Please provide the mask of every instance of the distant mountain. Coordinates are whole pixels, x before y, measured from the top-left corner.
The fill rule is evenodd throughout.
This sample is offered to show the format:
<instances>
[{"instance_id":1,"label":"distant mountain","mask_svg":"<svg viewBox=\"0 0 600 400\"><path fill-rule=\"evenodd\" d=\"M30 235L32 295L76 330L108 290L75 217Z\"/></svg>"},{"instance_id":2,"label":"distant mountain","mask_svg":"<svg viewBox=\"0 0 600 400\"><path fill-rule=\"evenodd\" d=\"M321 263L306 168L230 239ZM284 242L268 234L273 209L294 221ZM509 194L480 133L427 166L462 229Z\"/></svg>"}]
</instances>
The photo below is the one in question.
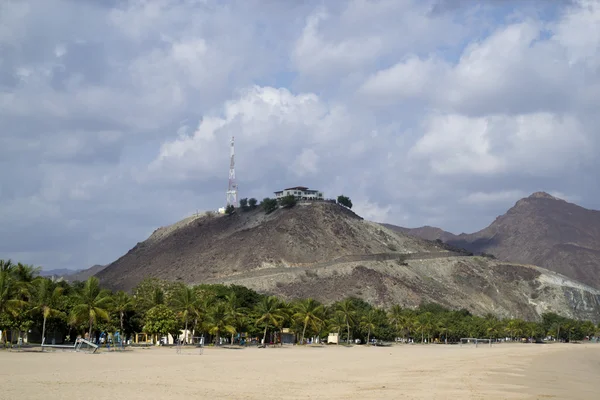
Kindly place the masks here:
<instances>
[{"instance_id":1,"label":"distant mountain","mask_svg":"<svg viewBox=\"0 0 600 400\"><path fill-rule=\"evenodd\" d=\"M551 311L570 317L600 321L600 291L539 267L512 264L452 251L452 246L439 242L432 242L390 230L379 224L364 220L349 210L336 204L319 202L278 209L268 215L259 209L246 212L238 210L232 215L207 214L192 217L155 231L151 236L97 274L103 286L113 289L130 290L145 278L154 277L188 284L217 283L242 285L262 293L275 295L288 299L312 297L327 304L351 296L382 306L397 304L413 308L424 302L435 302L451 308L464 308L479 316L491 313L503 317L539 318L541 313Z\"/></svg>"},{"instance_id":2,"label":"distant mountain","mask_svg":"<svg viewBox=\"0 0 600 400\"><path fill-rule=\"evenodd\" d=\"M75 270L63 268L64 269L60 269L44 270L40 271L40 276L49 277L55 276L58 277L69 275L80 271L82 270Z\"/></svg>"},{"instance_id":3,"label":"distant mountain","mask_svg":"<svg viewBox=\"0 0 600 400\"><path fill-rule=\"evenodd\" d=\"M590 210L554 197L544 192L536 192L530 196L520 200L505 214L496 218L494 222L486 228L476 233L455 235L437 228L427 227L412 229L389 226L391 229L426 239L439 239L450 245L463 248L476 253L485 253L492 254L500 260L518 263L534 264L562 274L596 288L600 288L600 211Z\"/></svg>"},{"instance_id":4,"label":"distant mountain","mask_svg":"<svg viewBox=\"0 0 600 400\"><path fill-rule=\"evenodd\" d=\"M106 267L106 265L95 265L87 269L74 270L66 269L56 269L39 272L41 276L50 277L62 278L67 281L71 282L78 281L85 281L91 276L96 274Z\"/></svg>"},{"instance_id":5,"label":"distant mountain","mask_svg":"<svg viewBox=\"0 0 600 400\"><path fill-rule=\"evenodd\" d=\"M436 227L426 226L421 227L417 228L406 228L384 223L382 225L397 232L419 237L424 239L432 241L441 240L444 242L454 239L456 235Z\"/></svg>"},{"instance_id":6,"label":"distant mountain","mask_svg":"<svg viewBox=\"0 0 600 400\"><path fill-rule=\"evenodd\" d=\"M73 274L68 275L64 278L69 282L80 281L84 281L100 272L108 266L106 265L95 265L87 269L81 270Z\"/></svg>"}]
</instances>

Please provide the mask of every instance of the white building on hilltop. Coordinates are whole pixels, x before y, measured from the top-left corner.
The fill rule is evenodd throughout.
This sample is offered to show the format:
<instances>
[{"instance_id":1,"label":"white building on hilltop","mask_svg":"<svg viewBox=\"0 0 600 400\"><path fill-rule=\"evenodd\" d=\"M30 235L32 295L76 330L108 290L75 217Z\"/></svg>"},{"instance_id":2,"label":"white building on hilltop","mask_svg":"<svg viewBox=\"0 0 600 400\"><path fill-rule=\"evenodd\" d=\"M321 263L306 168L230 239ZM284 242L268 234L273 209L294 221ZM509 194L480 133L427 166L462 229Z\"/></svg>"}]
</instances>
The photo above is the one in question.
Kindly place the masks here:
<instances>
[{"instance_id":1,"label":"white building on hilltop","mask_svg":"<svg viewBox=\"0 0 600 400\"><path fill-rule=\"evenodd\" d=\"M275 199L280 199L286 196L291 195L301 200L323 200L323 193L317 190L309 189L305 187L298 186L298 187L287 188L280 191L275 192Z\"/></svg>"}]
</instances>

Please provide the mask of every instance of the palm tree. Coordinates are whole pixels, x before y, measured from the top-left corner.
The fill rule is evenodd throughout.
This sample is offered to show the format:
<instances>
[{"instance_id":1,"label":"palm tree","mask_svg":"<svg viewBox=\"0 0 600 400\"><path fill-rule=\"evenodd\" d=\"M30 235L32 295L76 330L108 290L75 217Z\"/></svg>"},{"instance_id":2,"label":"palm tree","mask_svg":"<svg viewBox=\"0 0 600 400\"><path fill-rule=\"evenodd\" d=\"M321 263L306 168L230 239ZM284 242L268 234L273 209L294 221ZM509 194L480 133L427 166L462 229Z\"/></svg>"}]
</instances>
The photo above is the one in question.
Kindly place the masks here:
<instances>
[{"instance_id":1,"label":"palm tree","mask_svg":"<svg viewBox=\"0 0 600 400\"><path fill-rule=\"evenodd\" d=\"M119 316L120 326L120 331L121 335L124 335L124 317L125 313L133 307L133 300L128 294L123 291L117 291L114 295L112 301L112 307L113 311L117 312Z\"/></svg>"},{"instance_id":2,"label":"palm tree","mask_svg":"<svg viewBox=\"0 0 600 400\"><path fill-rule=\"evenodd\" d=\"M499 335L503 330L503 322L495 318L491 319L486 320L486 330L490 338L497 339Z\"/></svg>"},{"instance_id":3,"label":"palm tree","mask_svg":"<svg viewBox=\"0 0 600 400\"><path fill-rule=\"evenodd\" d=\"M433 315L431 312L426 312L422 314L421 314L418 319L418 325L421 331L422 335L422 345L424 342L424 332L427 331L428 337L428 343L432 342L431 341L430 334L431 334L431 330L434 328Z\"/></svg>"},{"instance_id":4,"label":"palm tree","mask_svg":"<svg viewBox=\"0 0 600 400\"><path fill-rule=\"evenodd\" d=\"M15 297L14 292L14 280L12 272L14 267L11 260L5 261L0 259L0 313L8 312L13 310L18 307L18 304L14 297Z\"/></svg>"},{"instance_id":5,"label":"palm tree","mask_svg":"<svg viewBox=\"0 0 600 400\"><path fill-rule=\"evenodd\" d=\"M1 268L3 277L1 278L3 281L1 285L3 293L0 296L4 298L0 300L0 312L8 313L13 323L13 330L15 325L17 326L17 343L20 337L23 325L27 319L23 310L27 305L31 298L32 282L40 268L35 268L31 266L20 263L15 265L9 260L6 262L2 262Z\"/></svg>"},{"instance_id":6,"label":"palm tree","mask_svg":"<svg viewBox=\"0 0 600 400\"><path fill-rule=\"evenodd\" d=\"M404 336L405 342L408 342L408 338L413 330L416 326L416 318L413 312L409 310L404 310L404 311L398 321L398 325Z\"/></svg>"},{"instance_id":7,"label":"palm tree","mask_svg":"<svg viewBox=\"0 0 600 400\"><path fill-rule=\"evenodd\" d=\"M246 325L247 321L245 317L246 308L239 306L239 301L235 293L236 292L232 292L226 296L226 300L227 314L230 320L236 331L240 330ZM231 343L233 346L235 332L231 332Z\"/></svg>"},{"instance_id":8,"label":"palm tree","mask_svg":"<svg viewBox=\"0 0 600 400\"><path fill-rule=\"evenodd\" d=\"M399 305L393 305L390 310L388 314L388 316L389 322L395 326L395 333L398 334L400 333L400 325L402 321L403 317L403 310L401 306Z\"/></svg>"},{"instance_id":9,"label":"palm tree","mask_svg":"<svg viewBox=\"0 0 600 400\"><path fill-rule=\"evenodd\" d=\"M338 312L334 312L332 316L328 321L329 328L332 330L337 332L338 342L337 340L337 345L339 345L341 339L340 335L340 331L345 328L346 328L346 322L344 316Z\"/></svg>"},{"instance_id":10,"label":"palm tree","mask_svg":"<svg viewBox=\"0 0 600 400\"><path fill-rule=\"evenodd\" d=\"M112 304L111 292L105 289L100 288L98 278L91 276L85 283L81 291L75 295L76 304L73 308L71 314L72 320L79 321L89 320L89 338L92 342L92 333L93 326L97 319L109 320L108 310Z\"/></svg>"},{"instance_id":11,"label":"palm tree","mask_svg":"<svg viewBox=\"0 0 600 400\"><path fill-rule=\"evenodd\" d=\"M56 307L60 297L63 292L63 288L59 286L53 281L46 278L41 277L35 279L33 283L33 301L34 307L32 311L36 312L41 311L43 317L42 334L42 344L45 343L46 322L48 317L63 314Z\"/></svg>"},{"instance_id":12,"label":"palm tree","mask_svg":"<svg viewBox=\"0 0 600 400\"><path fill-rule=\"evenodd\" d=\"M520 335L520 321L518 320L509 320L506 326L506 332L509 334L511 341L514 341L515 337Z\"/></svg>"},{"instance_id":13,"label":"palm tree","mask_svg":"<svg viewBox=\"0 0 600 400\"><path fill-rule=\"evenodd\" d=\"M216 346L220 344L221 333L226 332L231 333L235 333L235 327L231 325L231 321L228 312L227 307L223 302L218 302L212 307L208 310L206 324L208 328L208 332L212 335L215 335Z\"/></svg>"},{"instance_id":14,"label":"palm tree","mask_svg":"<svg viewBox=\"0 0 600 400\"><path fill-rule=\"evenodd\" d=\"M447 344L447 340L448 332L450 326L450 322L448 318L443 318L439 320L438 319L436 326L439 331L444 333L444 343Z\"/></svg>"},{"instance_id":15,"label":"palm tree","mask_svg":"<svg viewBox=\"0 0 600 400\"><path fill-rule=\"evenodd\" d=\"M379 321L379 315L376 309L371 309L362 316L361 320L360 325L363 329L367 329L368 333L367 338L367 346L370 342L371 331L375 329L378 325Z\"/></svg>"},{"instance_id":16,"label":"palm tree","mask_svg":"<svg viewBox=\"0 0 600 400\"><path fill-rule=\"evenodd\" d=\"M14 267L11 260L3 261L5 260L0 260L0 318L4 314L14 314L21 305L21 301L15 298L15 291L14 278L12 272ZM0 330L4 344L5 345L7 336L5 331L9 326L0 326Z\"/></svg>"},{"instance_id":17,"label":"palm tree","mask_svg":"<svg viewBox=\"0 0 600 400\"><path fill-rule=\"evenodd\" d=\"M256 311L259 316L256 321L256 325L264 324L263 344L266 344L266 334L268 329L271 325L275 327L280 326L280 325L286 317L284 306L276 296L263 297L260 302L256 306Z\"/></svg>"},{"instance_id":18,"label":"palm tree","mask_svg":"<svg viewBox=\"0 0 600 400\"><path fill-rule=\"evenodd\" d=\"M13 273L17 281L22 283L26 285L28 284L32 284L41 269L40 267L32 267L34 266L18 263L13 270Z\"/></svg>"},{"instance_id":19,"label":"palm tree","mask_svg":"<svg viewBox=\"0 0 600 400\"><path fill-rule=\"evenodd\" d=\"M206 320L208 311L212 306L216 300L211 296L199 296L198 291L195 289L198 300L197 305L193 313L190 317L192 318L192 334L194 335L198 327L203 334Z\"/></svg>"},{"instance_id":20,"label":"palm tree","mask_svg":"<svg viewBox=\"0 0 600 400\"><path fill-rule=\"evenodd\" d=\"M324 311L323 306L312 298L308 298L301 301L295 305L295 312L292 317L303 324L303 331L302 331L300 343L303 344L304 339L307 327L310 326L313 330L318 331L318 327L323 321L323 313Z\"/></svg>"},{"instance_id":21,"label":"palm tree","mask_svg":"<svg viewBox=\"0 0 600 400\"><path fill-rule=\"evenodd\" d=\"M535 342L539 334L540 329L538 324L534 322L528 322L526 326L526 329L531 339L531 343Z\"/></svg>"},{"instance_id":22,"label":"palm tree","mask_svg":"<svg viewBox=\"0 0 600 400\"><path fill-rule=\"evenodd\" d=\"M355 323L356 312L356 308L354 304L351 299L346 299L337 304L337 312L343 316L346 325L347 331L347 342L350 343L350 326Z\"/></svg>"},{"instance_id":23,"label":"palm tree","mask_svg":"<svg viewBox=\"0 0 600 400\"><path fill-rule=\"evenodd\" d=\"M184 341L187 345L188 335L188 322L190 317L195 315L198 305L198 299L196 295L196 291L191 287L187 286L182 287L176 291L172 300L175 310L179 313L180 317L184 319L185 323L185 330Z\"/></svg>"}]
</instances>

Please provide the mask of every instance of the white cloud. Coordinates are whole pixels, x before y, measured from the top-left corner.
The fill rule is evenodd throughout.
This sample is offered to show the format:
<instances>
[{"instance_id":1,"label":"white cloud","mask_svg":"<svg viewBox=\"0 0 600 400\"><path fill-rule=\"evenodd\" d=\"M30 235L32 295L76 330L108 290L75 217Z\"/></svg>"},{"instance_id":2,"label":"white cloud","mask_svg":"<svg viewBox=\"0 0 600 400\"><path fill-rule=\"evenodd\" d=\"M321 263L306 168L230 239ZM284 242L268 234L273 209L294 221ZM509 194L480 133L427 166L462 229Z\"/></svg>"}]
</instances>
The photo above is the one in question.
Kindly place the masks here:
<instances>
[{"instance_id":1,"label":"white cloud","mask_svg":"<svg viewBox=\"0 0 600 400\"><path fill-rule=\"evenodd\" d=\"M67 50L66 46L62 44L58 44L55 48L54 52L56 57L59 58L60 58L67 54Z\"/></svg>"},{"instance_id":2,"label":"white cloud","mask_svg":"<svg viewBox=\"0 0 600 400\"><path fill-rule=\"evenodd\" d=\"M279 169L285 174L303 176L318 172L317 166L326 167L318 161L323 157L338 154L353 144L351 138L362 136L360 119L347 113L343 108L323 102L317 95L310 93L295 94L284 88L254 86L241 92L240 97L225 103L221 110L216 109L201 121L196 131L190 135L181 135L176 139L163 143L156 159L151 163L146 180L164 177L169 180L176 179L186 180L193 176L214 177L222 175L228 163L229 151L229 137L235 136L237 154L236 158L240 176L250 180L258 180L266 171L255 166L258 164ZM362 152L354 152L357 157Z\"/></svg>"},{"instance_id":3,"label":"white cloud","mask_svg":"<svg viewBox=\"0 0 600 400\"><path fill-rule=\"evenodd\" d=\"M196 211L222 206L229 164L229 137L236 137L237 173L242 197L264 197L280 186L304 185L323 190L327 197L348 194L355 202L355 210L366 218L409 225L438 224L451 231L478 230L519 196L548 188L589 205L600 193L596 172L600 166L595 157L599 149L597 105L600 101L599 8L597 2L581 1L579 5L558 6L556 2L519 3L426 1L354 0L347 2L294 2L175 0L109 2L56 0L40 2L0 1L0 118L3 130L0 140L0 252L58 268L112 261L156 228Z\"/></svg>"},{"instance_id":4,"label":"white cloud","mask_svg":"<svg viewBox=\"0 0 600 400\"><path fill-rule=\"evenodd\" d=\"M327 3L330 9L320 8L314 10L305 20L305 24L291 51L291 60L295 69L300 73L299 82L302 88L313 90L324 85L330 86L334 80L336 88L352 90L359 86L363 78L383 60L396 58L405 53L425 54L441 46L453 46L464 36L468 34L468 30L448 15L431 15L428 2L384 0L353 0L349 2L337 4Z\"/></svg>"},{"instance_id":5,"label":"white cloud","mask_svg":"<svg viewBox=\"0 0 600 400\"><path fill-rule=\"evenodd\" d=\"M435 94L436 90L445 77L447 66L443 61L431 58L423 60L413 55L406 60L394 65L388 69L379 71L367 79L358 92L369 96L369 100L375 102L384 102L393 104L402 99L411 99L428 98Z\"/></svg>"},{"instance_id":6,"label":"white cloud","mask_svg":"<svg viewBox=\"0 0 600 400\"><path fill-rule=\"evenodd\" d=\"M319 157L314 150L305 148L296 158L293 164L294 171L298 176L302 177L307 175L314 174L318 173L319 169Z\"/></svg>"},{"instance_id":7,"label":"white cloud","mask_svg":"<svg viewBox=\"0 0 600 400\"><path fill-rule=\"evenodd\" d=\"M417 159L424 159L434 173L443 175L454 174L493 174L509 172L524 172L543 176L570 168L574 162L590 161L593 154L590 150L587 139L578 120L571 116L560 117L549 113L535 113L515 117L504 115L485 117L468 117L455 114L431 116L427 123L424 135L411 150L411 155Z\"/></svg>"},{"instance_id":8,"label":"white cloud","mask_svg":"<svg viewBox=\"0 0 600 400\"><path fill-rule=\"evenodd\" d=\"M509 203L513 203L520 199L529 195L530 193L525 192L518 190L507 190L509 191L485 192L477 192L471 193L462 199L461 201L467 204L479 206L488 206L491 204L498 203L505 204Z\"/></svg>"},{"instance_id":9,"label":"white cloud","mask_svg":"<svg viewBox=\"0 0 600 400\"><path fill-rule=\"evenodd\" d=\"M385 222L389 221L389 216L392 209L392 205L382 206L375 202L371 202L368 200L353 200L353 211L357 213L364 218L371 221L378 222Z\"/></svg>"},{"instance_id":10,"label":"white cloud","mask_svg":"<svg viewBox=\"0 0 600 400\"><path fill-rule=\"evenodd\" d=\"M374 59L382 49L382 41L376 36L359 38L355 40L343 40L336 42L329 42L319 34L319 24L328 22L329 16L325 11L319 11L308 18L304 29L292 53L292 58L300 72L317 75L340 69L354 69Z\"/></svg>"},{"instance_id":11,"label":"white cloud","mask_svg":"<svg viewBox=\"0 0 600 400\"><path fill-rule=\"evenodd\" d=\"M487 118L476 118L472 119L464 116L453 114L455 115L434 115L427 121L424 135L411 150L411 155L417 158L424 158L434 172L441 175L466 173L479 174L487 174L501 172L506 166L502 159L494 154L493 147L494 129L501 129L497 134L503 134L502 126L496 126L505 122L497 119Z\"/></svg>"}]
</instances>

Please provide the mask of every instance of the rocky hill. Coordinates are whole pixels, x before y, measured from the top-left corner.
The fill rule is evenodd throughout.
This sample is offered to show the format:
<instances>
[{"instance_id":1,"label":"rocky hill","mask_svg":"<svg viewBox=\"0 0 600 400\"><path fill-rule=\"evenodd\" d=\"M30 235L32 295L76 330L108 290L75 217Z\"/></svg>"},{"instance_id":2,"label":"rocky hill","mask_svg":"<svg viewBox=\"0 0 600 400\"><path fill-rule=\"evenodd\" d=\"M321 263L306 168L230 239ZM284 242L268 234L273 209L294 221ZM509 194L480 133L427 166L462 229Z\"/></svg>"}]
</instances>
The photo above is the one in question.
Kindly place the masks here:
<instances>
[{"instance_id":1,"label":"rocky hill","mask_svg":"<svg viewBox=\"0 0 600 400\"><path fill-rule=\"evenodd\" d=\"M543 192L537 192L526 198L520 200L505 214L497 218L490 226L476 233L456 235L437 228L429 227L410 229L386 225L390 229L427 239L440 239L450 245L463 248L476 253L487 253L505 261L538 265L600 289L600 211L590 210L557 198Z\"/></svg>"},{"instance_id":2,"label":"rocky hill","mask_svg":"<svg viewBox=\"0 0 600 400\"><path fill-rule=\"evenodd\" d=\"M139 243L125 255L97 274L103 284L111 288L129 290L147 276L192 283L233 283L243 285L264 293L275 294L286 298L313 297L327 303L349 296L357 296L378 305L397 303L413 307L424 301L432 301L452 307L464 307L479 315L490 312L500 315L534 318L542 312L551 310L572 317L600 320L600 292L579 283L537 267L503 263L480 257L470 257L448 250L447 246L396 232L378 224L363 220L351 211L336 204L311 203L288 209L279 209L267 215L259 209L247 212L238 211L232 216L206 215L191 217L174 225L158 229L146 241Z\"/></svg>"},{"instance_id":3,"label":"rocky hill","mask_svg":"<svg viewBox=\"0 0 600 400\"><path fill-rule=\"evenodd\" d=\"M246 212L238 211L232 216L208 214L191 217L172 225L158 229L145 241L138 244L125 255L96 275L109 286L121 289L129 289L148 276L190 282L200 282L209 279L268 268L288 267L330 261L342 256L392 253L396 254L443 250L441 246L407 235L399 236L375 223L365 221L351 211L335 204L325 203L309 203L305 205L300 204L291 209L280 209L267 215L259 209Z\"/></svg>"}]
</instances>

